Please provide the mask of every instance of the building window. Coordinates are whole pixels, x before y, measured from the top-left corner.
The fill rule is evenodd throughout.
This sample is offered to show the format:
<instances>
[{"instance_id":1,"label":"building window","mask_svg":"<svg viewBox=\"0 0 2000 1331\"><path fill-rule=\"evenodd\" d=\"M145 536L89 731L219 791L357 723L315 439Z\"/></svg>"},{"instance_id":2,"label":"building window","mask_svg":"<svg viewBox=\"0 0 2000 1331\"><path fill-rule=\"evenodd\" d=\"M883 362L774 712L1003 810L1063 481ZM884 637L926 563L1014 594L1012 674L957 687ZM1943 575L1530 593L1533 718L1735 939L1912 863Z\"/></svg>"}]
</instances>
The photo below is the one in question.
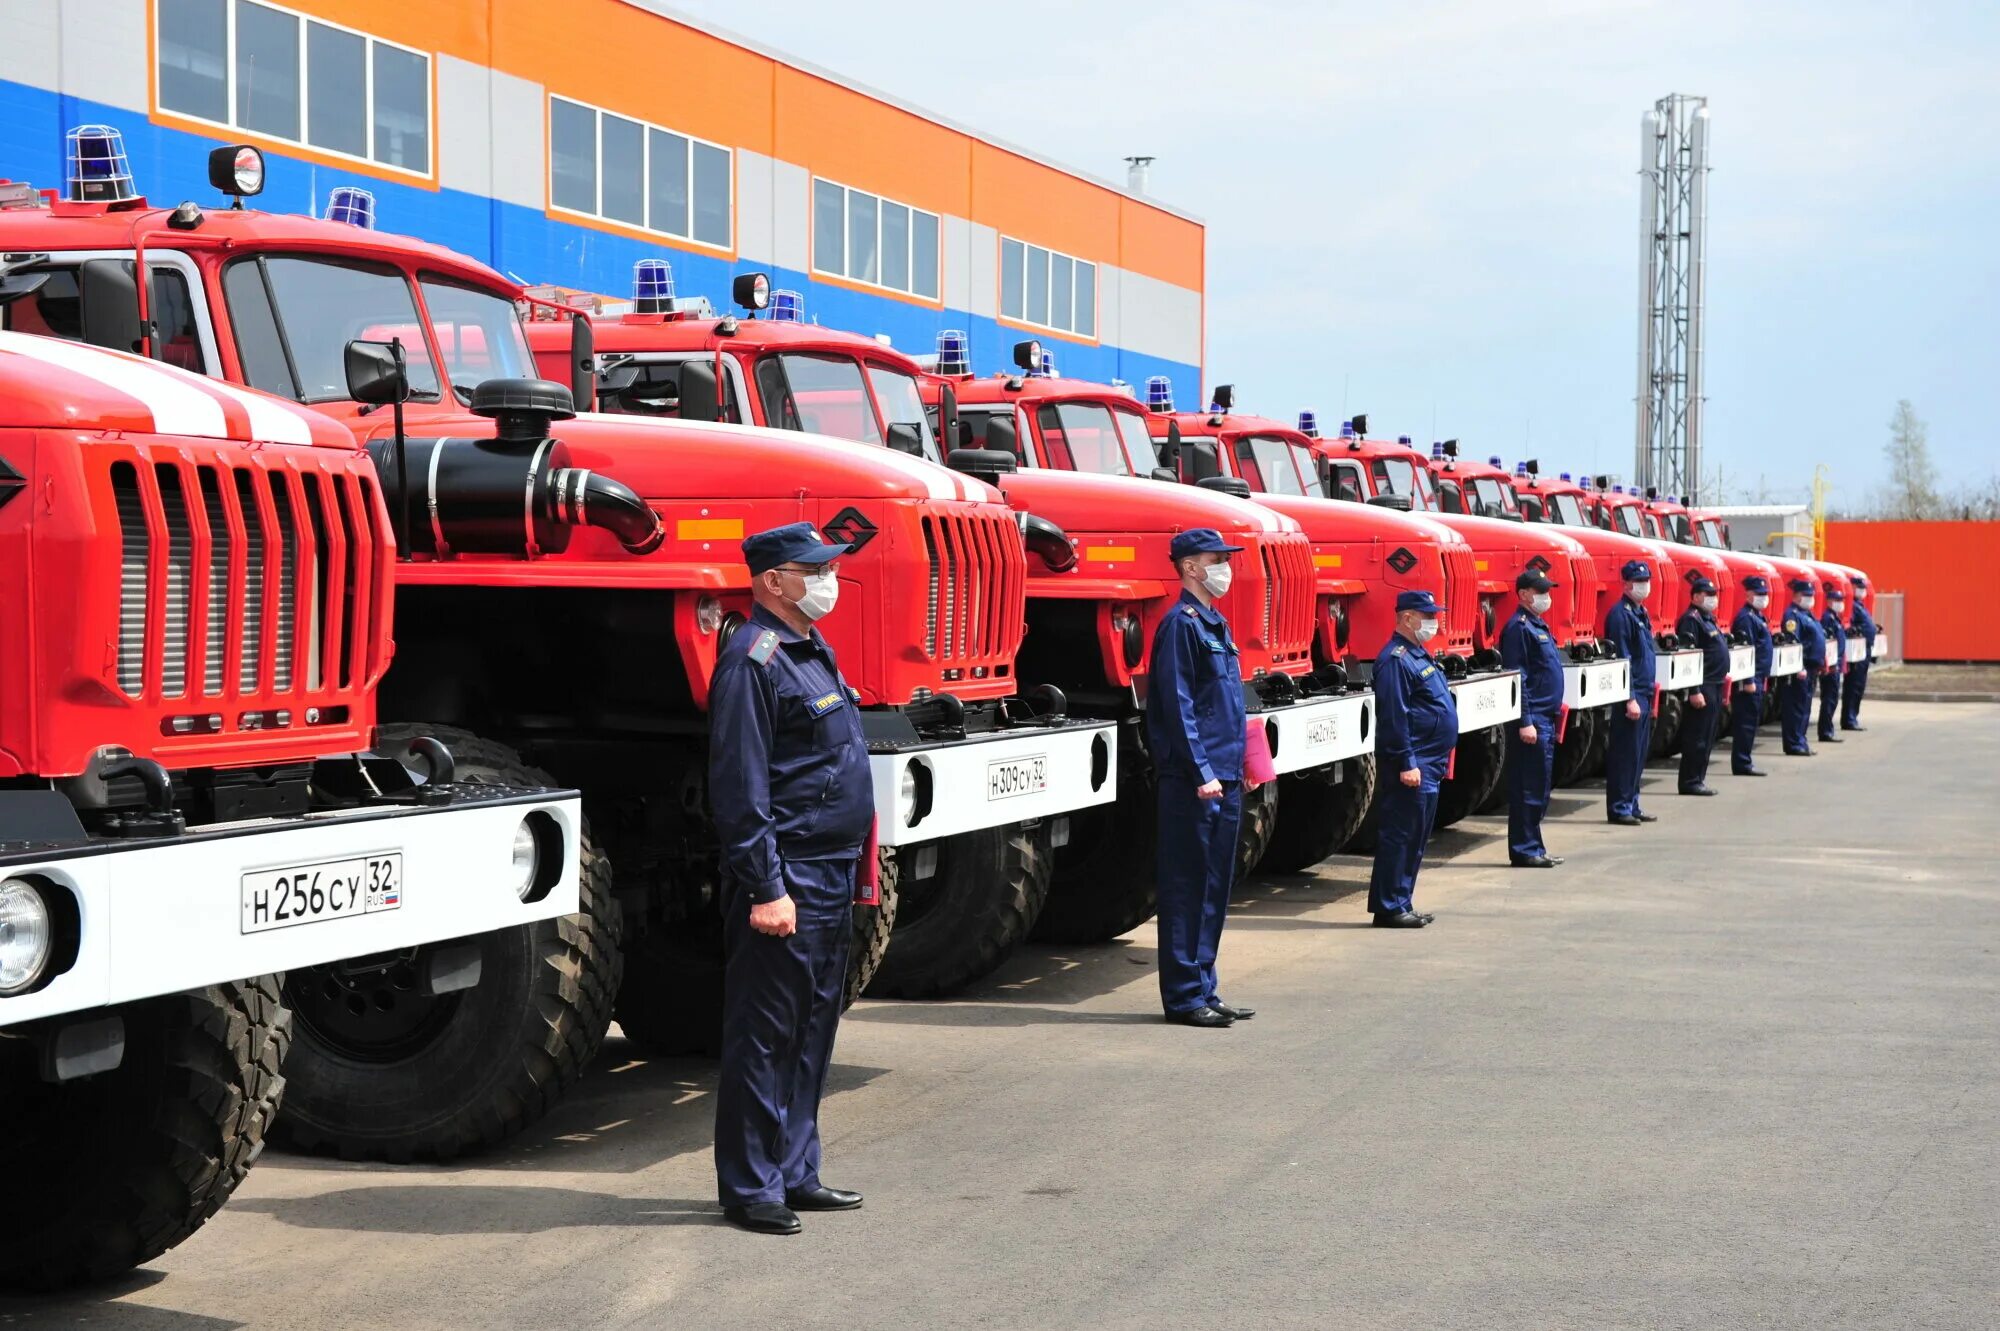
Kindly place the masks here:
<instances>
[{"instance_id":1,"label":"building window","mask_svg":"<svg viewBox=\"0 0 2000 1331\"><path fill-rule=\"evenodd\" d=\"M1009 238L1001 238L1000 311L1005 318L1087 337L1095 337L1096 264Z\"/></svg>"},{"instance_id":2,"label":"building window","mask_svg":"<svg viewBox=\"0 0 2000 1331\"><path fill-rule=\"evenodd\" d=\"M813 183L813 269L818 272L935 300L940 288L939 215L816 177Z\"/></svg>"},{"instance_id":3,"label":"building window","mask_svg":"<svg viewBox=\"0 0 2000 1331\"><path fill-rule=\"evenodd\" d=\"M431 174L431 59L426 54L258 0L156 0L158 106L160 110L418 174Z\"/></svg>"},{"instance_id":4,"label":"building window","mask_svg":"<svg viewBox=\"0 0 2000 1331\"><path fill-rule=\"evenodd\" d=\"M561 97L551 96L550 200L554 207L724 249L733 241L733 161L730 149Z\"/></svg>"}]
</instances>

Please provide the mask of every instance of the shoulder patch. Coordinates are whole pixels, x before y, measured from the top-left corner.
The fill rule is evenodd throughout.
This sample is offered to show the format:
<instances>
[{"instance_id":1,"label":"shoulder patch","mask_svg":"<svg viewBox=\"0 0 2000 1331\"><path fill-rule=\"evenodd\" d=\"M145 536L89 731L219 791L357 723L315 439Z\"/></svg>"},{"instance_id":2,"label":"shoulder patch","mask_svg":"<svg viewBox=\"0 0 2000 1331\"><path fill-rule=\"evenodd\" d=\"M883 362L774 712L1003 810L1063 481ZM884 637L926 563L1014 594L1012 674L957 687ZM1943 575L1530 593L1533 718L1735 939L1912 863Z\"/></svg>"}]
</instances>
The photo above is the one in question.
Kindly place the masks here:
<instances>
[{"instance_id":1,"label":"shoulder patch","mask_svg":"<svg viewBox=\"0 0 2000 1331\"><path fill-rule=\"evenodd\" d=\"M858 689L849 685L847 692L850 700L858 704L861 700L861 695Z\"/></svg>"},{"instance_id":2,"label":"shoulder patch","mask_svg":"<svg viewBox=\"0 0 2000 1331\"><path fill-rule=\"evenodd\" d=\"M1191 618L1198 617L1198 610L1193 606L1183 606L1183 611L1185 615Z\"/></svg>"},{"instance_id":3,"label":"shoulder patch","mask_svg":"<svg viewBox=\"0 0 2000 1331\"><path fill-rule=\"evenodd\" d=\"M1398 644L1392 647L1392 655L1401 656L1405 653L1405 646Z\"/></svg>"},{"instance_id":4,"label":"shoulder patch","mask_svg":"<svg viewBox=\"0 0 2000 1331\"><path fill-rule=\"evenodd\" d=\"M762 631L757 639L748 650L747 655L751 660L761 665L769 662L778 647L779 641L777 634L771 630L767 629Z\"/></svg>"}]
</instances>

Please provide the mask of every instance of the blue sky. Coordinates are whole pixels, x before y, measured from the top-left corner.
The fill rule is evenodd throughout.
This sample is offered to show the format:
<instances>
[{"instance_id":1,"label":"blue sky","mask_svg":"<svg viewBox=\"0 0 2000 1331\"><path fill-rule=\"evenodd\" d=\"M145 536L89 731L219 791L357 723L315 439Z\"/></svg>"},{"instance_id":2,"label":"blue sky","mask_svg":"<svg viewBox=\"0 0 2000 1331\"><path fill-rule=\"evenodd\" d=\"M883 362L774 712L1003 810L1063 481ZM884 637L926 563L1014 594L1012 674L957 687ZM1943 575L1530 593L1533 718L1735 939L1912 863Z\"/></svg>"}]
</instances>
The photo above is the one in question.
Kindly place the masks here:
<instances>
[{"instance_id":1,"label":"blue sky","mask_svg":"<svg viewBox=\"0 0 2000 1331\"><path fill-rule=\"evenodd\" d=\"M1708 95L1714 124L1710 199L1708 455L1730 488L1803 496L1816 463L1829 466L1836 504L1861 504L1879 479L1887 419L1900 396L1915 402L1947 482L1989 479L2000 467L2000 53L2000 4L1644 3L1622 0L1246 3L883 4L859 0L677 0L677 8L1076 167L1122 180L1124 155L1155 154L1151 192L1209 223L1209 375L1239 384L1239 402L1267 414L1368 412L1377 429L1464 440L1469 452L1539 457L1548 468L1631 472L1636 369L1639 117L1669 91Z\"/></svg>"}]
</instances>

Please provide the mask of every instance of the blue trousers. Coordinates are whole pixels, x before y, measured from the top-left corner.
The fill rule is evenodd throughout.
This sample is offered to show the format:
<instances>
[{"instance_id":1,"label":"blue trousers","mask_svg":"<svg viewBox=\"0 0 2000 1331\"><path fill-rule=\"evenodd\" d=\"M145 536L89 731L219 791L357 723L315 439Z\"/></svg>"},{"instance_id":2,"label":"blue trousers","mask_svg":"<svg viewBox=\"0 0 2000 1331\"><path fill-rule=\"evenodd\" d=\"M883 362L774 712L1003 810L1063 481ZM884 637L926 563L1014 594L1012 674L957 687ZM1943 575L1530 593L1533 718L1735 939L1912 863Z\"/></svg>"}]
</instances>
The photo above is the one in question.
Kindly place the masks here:
<instances>
[{"instance_id":1,"label":"blue trousers","mask_svg":"<svg viewBox=\"0 0 2000 1331\"><path fill-rule=\"evenodd\" d=\"M1438 781L1427 777L1421 788L1404 787L1397 772L1384 772L1378 800L1379 822L1369 895L1369 910L1375 914L1407 912L1412 908L1413 891L1438 804Z\"/></svg>"},{"instance_id":2,"label":"blue trousers","mask_svg":"<svg viewBox=\"0 0 2000 1331\"><path fill-rule=\"evenodd\" d=\"M1555 744L1556 718L1523 716L1518 723L1508 728L1506 740L1506 774L1509 816L1508 848L1511 858L1538 858L1548 854L1542 835L1542 824L1549 805ZM1538 736L1534 743L1523 742L1518 735L1519 725L1534 724Z\"/></svg>"},{"instance_id":3,"label":"blue trousers","mask_svg":"<svg viewBox=\"0 0 2000 1331\"><path fill-rule=\"evenodd\" d=\"M1171 1013L1189 1012L1212 1004L1218 997L1215 965L1234 877L1243 792L1241 781L1224 781L1222 798L1204 801L1194 794L1200 779L1192 772L1162 772L1158 782L1157 934L1159 983L1164 1011Z\"/></svg>"},{"instance_id":4,"label":"blue trousers","mask_svg":"<svg viewBox=\"0 0 2000 1331\"><path fill-rule=\"evenodd\" d=\"M726 912L723 1038L716 1096L715 1156L720 1203L726 1207L784 1200L785 1193L818 1187L821 1152L818 1118L839 1017L853 930L851 905L856 864L854 860L782 862L785 880L798 912L797 933L783 939L760 933L748 926L748 899L736 891Z\"/></svg>"},{"instance_id":5,"label":"blue trousers","mask_svg":"<svg viewBox=\"0 0 2000 1331\"><path fill-rule=\"evenodd\" d=\"M1838 671L1818 677L1819 703L1817 734L1823 741L1835 738L1836 713L1841 703L1842 681L1843 672Z\"/></svg>"},{"instance_id":6,"label":"blue trousers","mask_svg":"<svg viewBox=\"0 0 2000 1331\"><path fill-rule=\"evenodd\" d=\"M1753 752L1756 736L1760 723L1765 689L1769 688L1769 680L1742 681L1733 693L1731 716L1733 734L1732 757L1732 771L1741 774L1754 766ZM1755 682L1759 686L1753 691L1746 686Z\"/></svg>"},{"instance_id":7,"label":"blue trousers","mask_svg":"<svg viewBox=\"0 0 2000 1331\"><path fill-rule=\"evenodd\" d=\"M1865 660L1849 666L1842 685L1841 725L1845 728L1855 728L1859 723L1859 713L1871 663Z\"/></svg>"},{"instance_id":8,"label":"blue trousers","mask_svg":"<svg viewBox=\"0 0 2000 1331\"><path fill-rule=\"evenodd\" d=\"M1615 704L1611 709L1611 726L1606 763L1607 810L1609 816L1637 816L1640 812L1639 798L1644 767L1648 754L1653 723L1652 704L1650 697L1640 699L1641 715L1636 719L1629 718L1624 707Z\"/></svg>"},{"instance_id":9,"label":"blue trousers","mask_svg":"<svg viewBox=\"0 0 2000 1331\"><path fill-rule=\"evenodd\" d=\"M1787 753L1809 750L1808 735L1814 686L1813 677L1809 675L1803 681L1795 675L1783 681L1779 698L1780 721L1783 747Z\"/></svg>"},{"instance_id":10,"label":"blue trousers","mask_svg":"<svg viewBox=\"0 0 2000 1331\"><path fill-rule=\"evenodd\" d=\"M1705 783L1714 742L1721 717L1723 685L1719 682L1700 686L1690 692L1690 704L1684 712L1678 785L1683 790ZM1691 706L1691 698L1696 692L1704 697L1707 705L1698 709Z\"/></svg>"}]
</instances>

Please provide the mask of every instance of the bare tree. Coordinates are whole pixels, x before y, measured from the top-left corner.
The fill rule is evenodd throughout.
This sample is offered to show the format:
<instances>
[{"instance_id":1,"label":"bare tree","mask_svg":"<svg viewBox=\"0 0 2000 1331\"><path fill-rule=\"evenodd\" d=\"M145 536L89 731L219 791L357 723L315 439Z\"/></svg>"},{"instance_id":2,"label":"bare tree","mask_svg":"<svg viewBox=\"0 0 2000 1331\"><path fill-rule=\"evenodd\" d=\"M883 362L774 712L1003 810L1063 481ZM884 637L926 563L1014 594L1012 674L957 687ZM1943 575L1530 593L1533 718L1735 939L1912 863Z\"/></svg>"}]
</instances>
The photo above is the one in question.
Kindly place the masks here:
<instances>
[{"instance_id":1,"label":"bare tree","mask_svg":"<svg viewBox=\"0 0 2000 1331\"><path fill-rule=\"evenodd\" d=\"M1917 416L1910 400L1899 400L1889 425L1890 436L1885 448L1888 470L1887 486L1880 508L1887 519L1920 520L1937 516L1941 504L1935 468L1929 455L1926 423Z\"/></svg>"}]
</instances>

